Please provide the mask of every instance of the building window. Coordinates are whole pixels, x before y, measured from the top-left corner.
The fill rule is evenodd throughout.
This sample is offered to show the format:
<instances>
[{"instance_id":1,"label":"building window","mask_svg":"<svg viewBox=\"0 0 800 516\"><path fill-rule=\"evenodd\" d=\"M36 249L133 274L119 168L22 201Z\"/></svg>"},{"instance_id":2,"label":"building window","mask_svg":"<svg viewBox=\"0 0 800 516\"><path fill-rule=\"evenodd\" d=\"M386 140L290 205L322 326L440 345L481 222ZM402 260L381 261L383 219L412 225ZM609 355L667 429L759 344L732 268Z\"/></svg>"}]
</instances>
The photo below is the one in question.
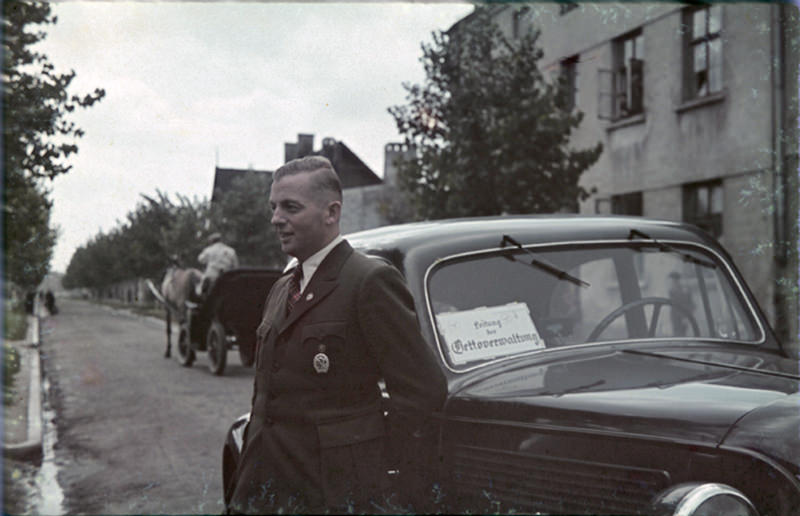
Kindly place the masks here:
<instances>
[{"instance_id":1,"label":"building window","mask_svg":"<svg viewBox=\"0 0 800 516\"><path fill-rule=\"evenodd\" d=\"M595 199L595 214L611 214L611 200L608 198Z\"/></svg>"},{"instance_id":2,"label":"building window","mask_svg":"<svg viewBox=\"0 0 800 516\"><path fill-rule=\"evenodd\" d=\"M683 191L683 220L699 227L718 239L722 233L723 195L723 187L721 181L712 181L714 182L697 183L684 186Z\"/></svg>"},{"instance_id":3,"label":"building window","mask_svg":"<svg viewBox=\"0 0 800 516\"><path fill-rule=\"evenodd\" d=\"M722 6L718 4L690 8L683 11L683 23L685 39L685 101L706 96L720 92L722 88L722 40L720 36L722 27Z\"/></svg>"},{"instance_id":4,"label":"building window","mask_svg":"<svg viewBox=\"0 0 800 516\"><path fill-rule=\"evenodd\" d=\"M512 20L512 37L516 39L521 37L523 33L523 22L525 17L529 10L528 6L514 10Z\"/></svg>"},{"instance_id":5,"label":"building window","mask_svg":"<svg viewBox=\"0 0 800 516\"><path fill-rule=\"evenodd\" d=\"M564 85L563 96L563 108L567 111L572 111L576 105L577 93L577 73L578 55L560 61L560 74Z\"/></svg>"},{"instance_id":6,"label":"building window","mask_svg":"<svg viewBox=\"0 0 800 516\"><path fill-rule=\"evenodd\" d=\"M572 2L566 1L559 3L559 14L562 16L575 9L580 5L576 2Z\"/></svg>"},{"instance_id":7,"label":"building window","mask_svg":"<svg viewBox=\"0 0 800 516\"><path fill-rule=\"evenodd\" d=\"M599 70L600 95L598 116L602 119L618 120L643 113L644 73L644 39L641 29L614 40L612 50L613 70Z\"/></svg>"},{"instance_id":8,"label":"building window","mask_svg":"<svg viewBox=\"0 0 800 516\"><path fill-rule=\"evenodd\" d=\"M632 193L613 195L611 198L611 211L613 214L639 216L643 215L643 197L641 192L632 192Z\"/></svg>"}]
</instances>

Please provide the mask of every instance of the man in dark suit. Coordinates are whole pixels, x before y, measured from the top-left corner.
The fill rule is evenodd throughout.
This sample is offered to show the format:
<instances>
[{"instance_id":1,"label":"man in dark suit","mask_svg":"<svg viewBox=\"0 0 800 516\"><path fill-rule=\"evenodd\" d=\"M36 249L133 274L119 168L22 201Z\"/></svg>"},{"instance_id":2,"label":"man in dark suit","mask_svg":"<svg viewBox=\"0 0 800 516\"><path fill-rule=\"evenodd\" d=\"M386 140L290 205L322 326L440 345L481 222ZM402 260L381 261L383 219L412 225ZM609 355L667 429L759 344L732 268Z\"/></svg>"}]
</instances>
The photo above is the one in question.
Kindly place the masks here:
<instances>
[{"instance_id":1,"label":"man in dark suit","mask_svg":"<svg viewBox=\"0 0 800 516\"><path fill-rule=\"evenodd\" d=\"M229 510L242 513L289 512L375 512L386 508L388 467L409 472L420 455L419 436L432 411L439 410L446 396L446 382L432 351L421 338L412 298L399 271L387 264L353 250L338 232L343 199L338 177L327 158L312 156L289 162L275 172L270 197L273 220L283 250L299 263L276 282L269 294L257 335L256 370L251 414ZM378 380L383 380L390 397L389 420L384 417ZM400 464L388 460L388 447L402 450Z\"/></svg>"}]
</instances>

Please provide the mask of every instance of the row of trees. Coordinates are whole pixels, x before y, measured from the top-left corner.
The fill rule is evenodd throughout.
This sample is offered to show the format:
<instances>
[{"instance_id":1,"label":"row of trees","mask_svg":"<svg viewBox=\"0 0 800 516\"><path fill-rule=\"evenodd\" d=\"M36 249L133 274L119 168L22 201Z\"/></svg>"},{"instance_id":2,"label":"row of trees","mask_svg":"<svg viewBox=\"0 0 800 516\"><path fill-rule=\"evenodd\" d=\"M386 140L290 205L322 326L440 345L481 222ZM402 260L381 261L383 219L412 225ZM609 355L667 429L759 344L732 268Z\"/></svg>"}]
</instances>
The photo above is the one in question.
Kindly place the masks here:
<instances>
[{"instance_id":1,"label":"row of trees","mask_svg":"<svg viewBox=\"0 0 800 516\"><path fill-rule=\"evenodd\" d=\"M176 260L184 266L198 266L197 256L207 243L207 237L214 232L222 232L224 240L236 250L242 266L280 266L284 259L270 222L269 206L266 201L270 186L270 178L263 173L244 173L234 181L230 190L221 194L219 200L214 202L177 196L177 201L173 201L165 193L157 191L155 196L142 195L142 201L109 233L99 233L89 242L74 253L63 279L65 288L87 287L97 288L131 278L160 279L170 261Z\"/></svg>"},{"instance_id":2,"label":"row of trees","mask_svg":"<svg viewBox=\"0 0 800 516\"><path fill-rule=\"evenodd\" d=\"M47 181L70 171L67 158L78 151L75 141L84 134L68 117L77 109L90 107L106 94L101 88L84 95L68 95L68 89L76 73L59 74L46 56L32 48L47 36L42 27L58 22L51 14L49 3L2 1L3 83L3 134L4 174L2 204L4 263L3 273L5 282L26 289L35 289L47 273L57 235L50 222L51 203Z\"/></svg>"}]
</instances>

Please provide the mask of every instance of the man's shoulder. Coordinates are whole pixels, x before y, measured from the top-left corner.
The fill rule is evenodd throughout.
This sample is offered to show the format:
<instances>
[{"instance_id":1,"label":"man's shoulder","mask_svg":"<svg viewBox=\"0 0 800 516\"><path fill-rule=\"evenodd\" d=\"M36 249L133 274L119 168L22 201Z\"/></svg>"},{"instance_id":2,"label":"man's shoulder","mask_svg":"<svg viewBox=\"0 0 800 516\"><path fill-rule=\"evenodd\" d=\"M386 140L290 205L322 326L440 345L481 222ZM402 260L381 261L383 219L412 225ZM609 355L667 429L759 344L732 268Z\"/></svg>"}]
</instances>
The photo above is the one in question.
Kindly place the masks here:
<instances>
[{"instance_id":1,"label":"man's shoulder","mask_svg":"<svg viewBox=\"0 0 800 516\"><path fill-rule=\"evenodd\" d=\"M354 249L351 255L348 259L348 261L361 268L370 270L385 267L391 267L388 261L383 258L373 255L366 254L359 250Z\"/></svg>"},{"instance_id":2,"label":"man's shoulder","mask_svg":"<svg viewBox=\"0 0 800 516\"><path fill-rule=\"evenodd\" d=\"M363 279L374 278L385 278L397 275L402 276L402 273L387 259L379 256L366 254L355 249L345 264L344 270L348 272L350 277L359 277Z\"/></svg>"}]
</instances>

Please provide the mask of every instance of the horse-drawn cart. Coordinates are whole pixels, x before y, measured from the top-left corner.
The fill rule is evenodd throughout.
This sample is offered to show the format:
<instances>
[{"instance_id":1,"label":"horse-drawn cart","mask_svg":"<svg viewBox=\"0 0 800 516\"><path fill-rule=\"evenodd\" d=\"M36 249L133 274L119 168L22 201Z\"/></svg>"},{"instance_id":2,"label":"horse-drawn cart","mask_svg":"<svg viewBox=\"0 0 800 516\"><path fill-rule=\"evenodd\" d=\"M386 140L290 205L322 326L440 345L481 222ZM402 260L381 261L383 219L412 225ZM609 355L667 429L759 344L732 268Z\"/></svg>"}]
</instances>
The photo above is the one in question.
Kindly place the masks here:
<instances>
[{"instance_id":1,"label":"horse-drawn cart","mask_svg":"<svg viewBox=\"0 0 800 516\"><path fill-rule=\"evenodd\" d=\"M197 303L187 299L183 314L150 284L150 288L167 309L167 336L169 349L171 312L178 315L177 320L181 321L177 345L178 357L181 364L187 367L192 366L197 352L208 351L208 367L213 374L222 375L227 362L227 350L237 349L243 366L249 367L253 362L257 327L260 321L266 296L275 280L282 274L279 270L260 268L238 268L221 274L205 297Z\"/></svg>"}]
</instances>

